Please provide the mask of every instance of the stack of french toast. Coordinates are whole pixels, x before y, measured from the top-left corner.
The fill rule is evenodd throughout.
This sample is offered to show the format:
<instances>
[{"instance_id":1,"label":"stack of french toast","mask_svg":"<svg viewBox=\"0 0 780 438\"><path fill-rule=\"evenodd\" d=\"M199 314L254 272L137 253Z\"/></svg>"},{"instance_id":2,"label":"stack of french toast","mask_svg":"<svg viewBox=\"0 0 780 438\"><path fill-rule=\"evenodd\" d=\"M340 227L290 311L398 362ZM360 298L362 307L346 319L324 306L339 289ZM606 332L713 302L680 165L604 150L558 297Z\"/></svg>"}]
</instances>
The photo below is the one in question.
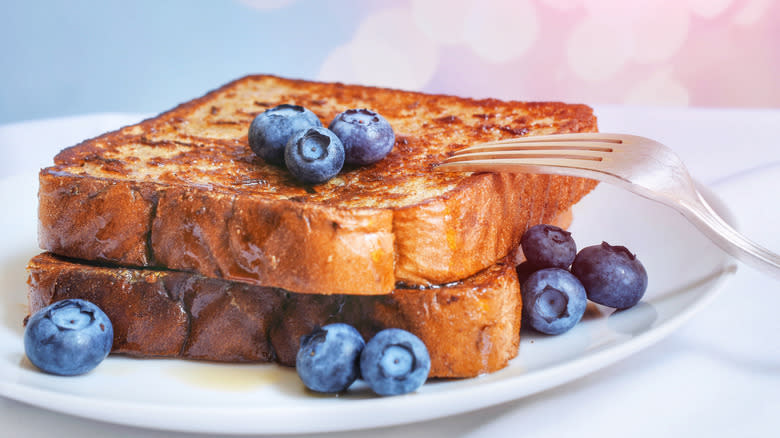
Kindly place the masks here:
<instances>
[{"instance_id":1,"label":"stack of french toast","mask_svg":"<svg viewBox=\"0 0 780 438\"><path fill-rule=\"evenodd\" d=\"M274 362L294 366L300 338L317 327L338 321L354 325L367 340L382 328L395 327L411 331L427 345L431 359L430 377L468 377L499 370L518 354L522 304L515 264L521 234L532 225L546 223L569 226L571 207L596 186L594 180L552 175L435 172L433 167L457 150L476 143L512 137L597 130L596 120L589 106L472 99L371 87L286 79L273 76L247 76L148 120L88 140L63 150L39 176L39 245L45 252L29 261L29 313L66 298L83 298L96 304L111 318L115 336L112 352L144 357L174 357L230 362ZM296 104L312 110L326 126L334 116L349 108L368 108L386 117L397 136L390 154L372 165L346 167L334 179L319 185L302 185L284 167L266 163L252 152L247 141L248 128L256 115L279 104Z\"/></svg>"}]
</instances>

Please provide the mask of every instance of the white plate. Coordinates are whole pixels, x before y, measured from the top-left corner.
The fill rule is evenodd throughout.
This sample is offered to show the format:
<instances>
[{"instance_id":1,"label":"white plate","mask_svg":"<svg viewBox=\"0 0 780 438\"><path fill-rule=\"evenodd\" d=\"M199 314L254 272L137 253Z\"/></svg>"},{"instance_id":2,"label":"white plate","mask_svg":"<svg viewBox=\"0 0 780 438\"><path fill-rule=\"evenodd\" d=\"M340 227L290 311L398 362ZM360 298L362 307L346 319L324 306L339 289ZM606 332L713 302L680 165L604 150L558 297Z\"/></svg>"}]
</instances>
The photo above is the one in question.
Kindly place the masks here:
<instances>
[{"instance_id":1,"label":"white plate","mask_svg":"<svg viewBox=\"0 0 780 438\"><path fill-rule=\"evenodd\" d=\"M0 285L0 395L52 410L107 422L168 430L219 433L297 433L345 430L403 424L465 412L516 399L562 384L609 365L662 339L698 311L717 292L736 265L675 212L603 184L576 207L573 234L580 248L605 241L628 246L641 259L650 275L649 289L641 304L620 313L596 306L577 327L562 336L550 337L524 333L519 356L506 369L479 378L428 383L417 393L397 397L377 398L359 383L344 397L317 396L305 391L293 370L271 365L227 365L171 360L143 360L112 356L86 376L67 378L50 376L37 371L25 358L22 342L22 320L26 313L24 265L36 252L36 174L32 172L0 182L0 204L7 208L0 224Z\"/></svg>"}]
</instances>

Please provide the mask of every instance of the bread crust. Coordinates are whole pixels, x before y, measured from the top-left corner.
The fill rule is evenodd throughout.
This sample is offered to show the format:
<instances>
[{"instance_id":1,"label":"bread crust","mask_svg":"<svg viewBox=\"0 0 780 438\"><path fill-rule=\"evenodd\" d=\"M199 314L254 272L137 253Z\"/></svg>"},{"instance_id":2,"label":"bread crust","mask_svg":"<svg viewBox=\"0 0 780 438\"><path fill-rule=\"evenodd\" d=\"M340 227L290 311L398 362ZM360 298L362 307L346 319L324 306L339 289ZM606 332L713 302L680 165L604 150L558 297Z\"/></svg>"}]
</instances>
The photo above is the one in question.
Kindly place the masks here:
<instances>
[{"instance_id":1,"label":"bread crust","mask_svg":"<svg viewBox=\"0 0 780 438\"><path fill-rule=\"evenodd\" d=\"M596 186L596 181L557 176L435 173L431 167L457 149L473 143L513 136L596 130L596 120L589 107L550 102L530 103L478 100L350 85L284 79L272 76L247 76L154 118L84 142L59 153L53 166L40 172L39 241L41 248L64 256L136 266L164 267L304 293L369 295L390 293L397 283L428 285L458 281L490 266L515 248L524 229L561 214ZM349 169L322 186L302 187L283 169L264 163L249 150L245 133L253 117L263 109L282 103L295 103L309 107L327 123L337 113L351 107L370 107L384 114L396 131L397 141L389 156L372 166Z\"/></svg>"},{"instance_id":2,"label":"bread crust","mask_svg":"<svg viewBox=\"0 0 780 438\"><path fill-rule=\"evenodd\" d=\"M461 282L428 289L396 289L390 294L374 296L296 294L279 289L209 278L190 273L110 267L87 264L43 252L28 263L29 309L31 314L51 303L68 298L86 299L98 305L111 319L114 331L113 353L145 357L168 357L227 362L275 362L294 367L300 336L310 333L316 327L335 322L344 322L354 325L367 340L382 328L395 327L408 330L420 337L428 348L432 363L430 377L471 377L503 368L518 352L522 303L514 264L503 261Z\"/></svg>"}]
</instances>

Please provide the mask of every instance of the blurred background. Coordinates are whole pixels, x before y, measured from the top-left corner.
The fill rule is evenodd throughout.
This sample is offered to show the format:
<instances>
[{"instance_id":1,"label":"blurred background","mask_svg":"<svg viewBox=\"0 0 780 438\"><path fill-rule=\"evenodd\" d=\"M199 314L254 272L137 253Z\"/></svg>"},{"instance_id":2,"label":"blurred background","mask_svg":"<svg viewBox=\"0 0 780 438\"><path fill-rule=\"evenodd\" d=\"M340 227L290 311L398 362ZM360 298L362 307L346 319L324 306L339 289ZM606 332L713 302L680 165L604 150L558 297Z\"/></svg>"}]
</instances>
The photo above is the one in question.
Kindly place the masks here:
<instances>
[{"instance_id":1,"label":"blurred background","mask_svg":"<svg viewBox=\"0 0 780 438\"><path fill-rule=\"evenodd\" d=\"M2 2L0 93L0 123L100 112L157 113L248 73L270 73L288 77L341 81L468 96L528 100L557 100L595 104L780 108L780 0L406 0L394 1L240 0L184 1L166 0L40 1Z\"/></svg>"}]
</instances>

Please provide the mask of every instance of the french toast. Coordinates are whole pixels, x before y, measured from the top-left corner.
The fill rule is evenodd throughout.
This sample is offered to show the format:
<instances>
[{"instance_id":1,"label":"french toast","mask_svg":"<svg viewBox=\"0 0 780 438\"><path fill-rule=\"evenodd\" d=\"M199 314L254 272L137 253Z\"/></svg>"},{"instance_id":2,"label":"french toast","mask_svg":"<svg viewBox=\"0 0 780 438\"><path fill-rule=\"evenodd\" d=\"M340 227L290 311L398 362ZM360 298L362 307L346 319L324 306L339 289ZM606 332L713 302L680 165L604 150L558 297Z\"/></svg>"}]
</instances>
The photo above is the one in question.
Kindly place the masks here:
<instances>
[{"instance_id":1,"label":"french toast","mask_svg":"<svg viewBox=\"0 0 780 438\"><path fill-rule=\"evenodd\" d=\"M204 277L198 274L171 271L109 267L66 259L44 252L29 262L29 309L31 314L53 302L68 298L80 298L93 302L104 311L112 322L114 333L113 353L147 357L168 357L229 362L275 362L294 367L300 337L311 332L315 327L335 322L344 322L354 325L367 339L383 328L392 327L405 329L417 335L427 346L431 359L430 377L469 377L502 369L518 352L521 309L519 286L513 263L502 261L463 281L433 288L399 289L384 295L324 295L291 293L280 289Z\"/></svg>"},{"instance_id":2,"label":"french toast","mask_svg":"<svg viewBox=\"0 0 780 438\"><path fill-rule=\"evenodd\" d=\"M563 176L432 172L432 167L457 149L479 142L517 136L596 130L596 118L588 106L546 102L532 103L480 100L360 86L286 79L272 76L246 76L158 116L67 148L55 157L54 165L40 171L39 208L39 244L42 249L67 257L138 267L151 267L195 272L204 276L300 293L370 295L391 293L399 285L437 285L462 280L490 267L513 251L526 227L553 220L594 188L596 181ZM248 147L247 130L253 118L263 110L284 103L302 105L317 114L325 125L338 113L350 108L371 108L388 119L396 134L396 143L387 157L372 165L346 168L328 183L308 187L297 182L284 168L264 163Z\"/></svg>"},{"instance_id":3,"label":"french toast","mask_svg":"<svg viewBox=\"0 0 780 438\"><path fill-rule=\"evenodd\" d=\"M36 255L28 263L28 309L30 315L54 302L70 298L81 298L96 304L110 317L114 332L113 353L142 357L167 357L224 362L274 362L294 367L300 338L319 326L335 322L353 324L367 340L383 328L403 328L417 335L427 345L432 363L430 377L460 378L476 376L503 368L518 352L522 306L516 266L523 260L522 251L514 251L504 259L471 277L449 284L425 287L401 287L385 295L304 294L227 280L208 278L198 274L178 271L121 267L67 258L48 253ZM572 213L568 210L550 222L565 229L571 225Z\"/></svg>"}]
</instances>

